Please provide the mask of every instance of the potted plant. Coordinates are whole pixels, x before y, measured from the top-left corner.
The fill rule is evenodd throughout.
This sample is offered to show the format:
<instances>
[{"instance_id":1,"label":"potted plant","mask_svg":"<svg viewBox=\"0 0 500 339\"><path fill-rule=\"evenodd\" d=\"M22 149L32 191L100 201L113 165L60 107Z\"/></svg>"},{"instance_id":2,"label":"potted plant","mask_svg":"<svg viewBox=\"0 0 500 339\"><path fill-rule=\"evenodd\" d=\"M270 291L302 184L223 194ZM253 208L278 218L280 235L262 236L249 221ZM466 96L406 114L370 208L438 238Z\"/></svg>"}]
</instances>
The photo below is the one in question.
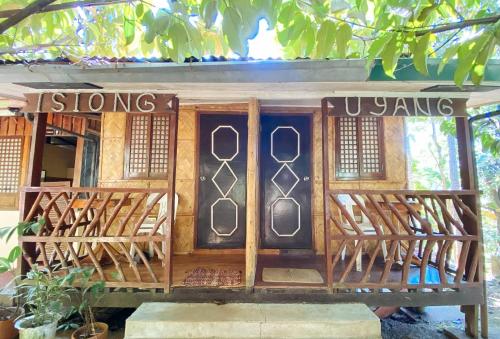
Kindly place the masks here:
<instances>
[{"instance_id":1,"label":"potted plant","mask_svg":"<svg viewBox=\"0 0 500 339\"><path fill-rule=\"evenodd\" d=\"M15 319L20 315L22 315L23 311L18 302L14 303L18 306L6 306L0 305L0 339L12 339L17 337L18 332L14 325ZM8 294L10 286L14 287L17 279L16 278L15 265L22 252L20 246L14 246L9 252L8 257L0 257L0 274L9 272L11 274L12 278L6 285L0 288L0 294ZM6 227L0 228L0 238L6 247L13 234L17 233L19 235L32 233L36 233L44 221L42 217L38 221L30 222L22 222L12 227Z\"/></svg>"},{"instance_id":2,"label":"potted plant","mask_svg":"<svg viewBox=\"0 0 500 339\"><path fill-rule=\"evenodd\" d=\"M71 283L78 287L76 294L78 298L78 312L83 320L83 326L74 331L71 338L74 339L106 339L108 335L108 326L106 323L96 322L92 308L92 306L104 291L104 281L90 282L95 270L94 268L76 268L71 271Z\"/></svg>"},{"instance_id":3,"label":"potted plant","mask_svg":"<svg viewBox=\"0 0 500 339\"><path fill-rule=\"evenodd\" d=\"M51 339L55 337L58 321L71 312L70 301L71 303L71 294L74 290L67 282L68 276L54 274L50 277L46 269L40 269L35 265L26 275L26 279L20 284L16 288L18 292L18 297L23 301L23 305L27 312L26 316L16 321L15 326L19 331L19 335L20 339Z\"/></svg>"}]
</instances>

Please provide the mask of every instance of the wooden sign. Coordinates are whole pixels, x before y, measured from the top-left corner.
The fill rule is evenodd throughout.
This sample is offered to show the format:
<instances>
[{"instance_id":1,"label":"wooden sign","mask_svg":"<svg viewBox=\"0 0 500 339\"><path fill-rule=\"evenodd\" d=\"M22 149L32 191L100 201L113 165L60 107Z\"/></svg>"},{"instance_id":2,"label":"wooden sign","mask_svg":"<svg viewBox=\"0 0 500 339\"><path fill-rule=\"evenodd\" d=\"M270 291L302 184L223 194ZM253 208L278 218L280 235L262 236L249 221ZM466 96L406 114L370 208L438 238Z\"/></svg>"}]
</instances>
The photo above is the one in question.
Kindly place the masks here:
<instances>
[{"instance_id":1,"label":"wooden sign","mask_svg":"<svg viewBox=\"0 0 500 339\"><path fill-rule=\"evenodd\" d=\"M116 112L139 113L151 113L155 112L170 113L175 113L175 94L162 94L146 92L142 93L107 93L95 92L75 93L51 92L47 93L25 94L27 101L26 105L22 109L23 112L30 112L35 113L46 112L63 113Z\"/></svg>"},{"instance_id":2,"label":"wooden sign","mask_svg":"<svg viewBox=\"0 0 500 339\"><path fill-rule=\"evenodd\" d=\"M422 116L463 117L467 116L466 107L466 103L467 99L461 98L414 98L392 97L331 97L326 99L333 107L330 111L330 115L337 116L350 116L354 117L361 116L373 116L377 117L398 116L412 117Z\"/></svg>"}]
</instances>

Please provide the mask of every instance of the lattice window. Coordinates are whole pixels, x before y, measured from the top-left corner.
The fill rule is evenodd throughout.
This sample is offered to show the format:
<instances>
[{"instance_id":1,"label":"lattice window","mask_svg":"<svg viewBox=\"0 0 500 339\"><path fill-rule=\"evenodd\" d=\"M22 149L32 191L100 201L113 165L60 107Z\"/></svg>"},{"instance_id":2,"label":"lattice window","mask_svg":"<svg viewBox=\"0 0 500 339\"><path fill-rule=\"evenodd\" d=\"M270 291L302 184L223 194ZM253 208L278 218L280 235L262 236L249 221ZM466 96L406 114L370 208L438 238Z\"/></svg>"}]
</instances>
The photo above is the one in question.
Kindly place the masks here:
<instances>
[{"instance_id":1,"label":"lattice window","mask_svg":"<svg viewBox=\"0 0 500 339\"><path fill-rule=\"evenodd\" d=\"M168 114L127 114L126 160L125 167L125 176L128 178L158 178L167 176L169 150L168 152L170 120Z\"/></svg>"},{"instance_id":2,"label":"lattice window","mask_svg":"<svg viewBox=\"0 0 500 339\"><path fill-rule=\"evenodd\" d=\"M20 183L21 164L22 152L22 138L18 137L0 137L0 193L17 193Z\"/></svg>"},{"instance_id":3,"label":"lattice window","mask_svg":"<svg viewBox=\"0 0 500 339\"><path fill-rule=\"evenodd\" d=\"M335 147L336 169L336 177L340 179L380 179L385 177L385 172L383 146L383 132L382 119L374 117L363 117L359 118L345 117L336 118L336 143Z\"/></svg>"}]
</instances>

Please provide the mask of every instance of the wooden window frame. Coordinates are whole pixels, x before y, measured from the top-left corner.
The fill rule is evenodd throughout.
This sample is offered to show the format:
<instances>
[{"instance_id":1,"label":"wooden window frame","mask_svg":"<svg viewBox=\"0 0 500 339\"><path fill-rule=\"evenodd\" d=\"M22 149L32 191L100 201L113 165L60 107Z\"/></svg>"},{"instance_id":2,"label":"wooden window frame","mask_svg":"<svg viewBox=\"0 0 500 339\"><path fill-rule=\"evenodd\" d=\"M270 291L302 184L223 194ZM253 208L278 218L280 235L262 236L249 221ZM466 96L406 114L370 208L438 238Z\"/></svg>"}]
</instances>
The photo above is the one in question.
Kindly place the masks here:
<instances>
[{"instance_id":1,"label":"wooden window frame","mask_svg":"<svg viewBox=\"0 0 500 339\"><path fill-rule=\"evenodd\" d=\"M168 175L168 169L171 164L169 155L170 151L170 138L172 134L171 114L167 113L126 113L126 125L125 150L124 179L145 180L166 180ZM148 117L147 128L147 149L145 163L146 161L146 172L141 173L131 172L130 170L132 127L132 117L143 116ZM168 141L165 145L167 154L166 158L167 160L167 167L165 172L151 173L151 164L152 156L151 156L153 137L153 121L155 117L165 117L169 120L168 127Z\"/></svg>"},{"instance_id":2,"label":"wooden window frame","mask_svg":"<svg viewBox=\"0 0 500 339\"><path fill-rule=\"evenodd\" d=\"M23 179L22 176L23 161L24 149L24 138L21 136L0 136L0 139L19 139L20 141L19 165L18 171L19 169L18 176L17 188L15 191L9 192L0 192L0 194L16 194L19 192L19 188L21 185Z\"/></svg>"},{"instance_id":3,"label":"wooden window frame","mask_svg":"<svg viewBox=\"0 0 500 339\"><path fill-rule=\"evenodd\" d=\"M383 118L377 118L378 141L379 147L379 155L378 153L380 168L380 172L365 172L363 169L363 160L362 137L362 121L363 117L344 117L347 118L356 119L356 138L357 144L358 166L358 170L356 174L352 173L344 173L340 172L340 128L340 117L335 117L334 127L335 131L334 145L335 159L335 180L386 180L385 148L384 127Z\"/></svg>"}]
</instances>

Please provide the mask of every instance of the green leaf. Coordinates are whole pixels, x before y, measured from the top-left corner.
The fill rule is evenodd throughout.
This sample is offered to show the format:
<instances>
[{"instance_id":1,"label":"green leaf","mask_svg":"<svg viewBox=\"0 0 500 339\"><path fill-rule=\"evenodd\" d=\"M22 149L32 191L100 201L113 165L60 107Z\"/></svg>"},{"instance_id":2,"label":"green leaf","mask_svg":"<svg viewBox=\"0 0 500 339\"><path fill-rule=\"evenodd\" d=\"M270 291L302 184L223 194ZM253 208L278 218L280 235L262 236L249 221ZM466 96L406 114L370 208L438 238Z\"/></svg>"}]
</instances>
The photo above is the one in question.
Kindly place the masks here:
<instances>
[{"instance_id":1,"label":"green leaf","mask_svg":"<svg viewBox=\"0 0 500 339\"><path fill-rule=\"evenodd\" d=\"M416 42L415 47L413 54L413 60L416 70L425 75L428 75L427 60L427 53L429 42L430 37L430 33L428 33L418 38Z\"/></svg>"},{"instance_id":2,"label":"green leaf","mask_svg":"<svg viewBox=\"0 0 500 339\"><path fill-rule=\"evenodd\" d=\"M373 41L368 50L367 65L368 68L371 67L373 60L379 56L385 47L388 42L392 39L393 35L392 33L386 33L381 35Z\"/></svg>"},{"instance_id":3,"label":"green leaf","mask_svg":"<svg viewBox=\"0 0 500 339\"><path fill-rule=\"evenodd\" d=\"M352 31L351 26L345 23L341 23L338 25L336 37L337 51L339 55L340 58L345 58L346 56L347 46L352 37Z\"/></svg>"},{"instance_id":4,"label":"green leaf","mask_svg":"<svg viewBox=\"0 0 500 339\"><path fill-rule=\"evenodd\" d=\"M8 256L8 260L12 263L14 263L19 256L20 256L22 251L21 250L20 246L15 246L10 252Z\"/></svg>"},{"instance_id":5,"label":"green leaf","mask_svg":"<svg viewBox=\"0 0 500 339\"><path fill-rule=\"evenodd\" d=\"M142 18L141 23L142 25L147 27L148 28L152 27L154 23L155 19L154 15L151 10L147 10L144 14Z\"/></svg>"},{"instance_id":6,"label":"green leaf","mask_svg":"<svg viewBox=\"0 0 500 339\"><path fill-rule=\"evenodd\" d=\"M135 20L130 18L124 17L124 32L126 45L128 45L132 43L134 39L135 35Z\"/></svg>"},{"instance_id":7,"label":"green leaf","mask_svg":"<svg viewBox=\"0 0 500 339\"><path fill-rule=\"evenodd\" d=\"M321 25L318 31L317 35L316 56L319 58L325 58L329 55L332 48L335 40L336 26L334 22L329 20L325 20Z\"/></svg>"},{"instance_id":8,"label":"green leaf","mask_svg":"<svg viewBox=\"0 0 500 339\"><path fill-rule=\"evenodd\" d=\"M484 77L486 65L488 60L492 53L495 47L495 40L492 33L485 43L483 48L479 53L473 66L471 72L471 78L472 82L476 85L480 85L481 82Z\"/></svg>"},{"instance_id":9,"label":"green leaf","mask_svg":"<svg viewBox=\"0 0 500 339\"><path fill-rule=\"evenodd\" d=\"M200 13L202 18L205 23L205 27L207 28L211 28L215 22L217 18L218 13L217 6L217 1L215 0L204 0L201 2L200 9Z\"/></svg>"},{"instance_id":10,"label":"green leaf","mask_svg":"<svg viewBox=\"0 0 500 339\"><path fill-rule=\"evenodd\" d=\"M246 45L242 40L242 26L243 22L239 12L235 8L231 7L227 7L224 12L222 24L222 28L223 32L227 39L229 46L233 51L241 56L246 56L248 52Z\"/></svg>"},{"instance_id":11,"label":"green leaf","mask_svg":"<svg viewBox=\"0 0 500 339\"><path fill-rule=\"evenodd\" d=\"M446 65L452 57L456 55L460 46L461 45L456 43L447 48L447 49L444 53L441 59L441 61L438 67L437 73L440 74Z\"/></svg>"},{"instance_id":12,"label":"green leaf","mask_svg":"<svg viewBox=\"0 0 500 339\"><path fill-rule=\"evenodd\" d=\"M382 65L386 75L394 79L394 72L398 61L402 51L403 45L403 41L404 39L403 34L394 34L390 41L386 44L383 50L380 55L382 59Z\"/></svg>"},{"instance_id":13,"label":"green leaf","mask_svg":"<svg viewBox=\"0 0 500 339\"><path fill-rule=\"evenodd\" d=\"M144 11L144 6L142 2L138 4L137 5L135 9L136 11L136 16L139 17L141 17L143 15Z\"/></svg>"},{"instance_id":14,"label":"green leaf","mask_svg":"<svg viewBox=\"0 0 500 339\"><path fill-rule=\"evenodd\" d=\"M147 29L145 34L144 35L144 39L145 43L150 44L153 42L155 37L156 37L156 33L152 27Z\"/></svg>"},{"instance_id":15,"label":"green leaf","mask_svg":"<svg viewBox=\"0 0 500 339\"><path fill-rule=\"evenodd\" d=\"M464 43L459 47L457 54L458 58L457 67L454 76L454 81L457 86L461 87L467 76L470 72L476 58L485 45L489 40L491 33L487 32Z\"/></svg>"},{"instance_id":16,"label":"green leaf","mask_svg":"<svg viewBox=\"0 0 500 339\"><path fill-rule=\"evenodd\" d=\"M2 273L10 270L11 268L11 264L7 258L1 257L0 258L0 273Z\"/></svg>"},{"instance_id":17,"label":"green leaf","mask_svg":"<svg viewBox=\"0 0 500 339\"><path fill-rule=\"evenodd\" d=\"M174 22L171 26L168 33L170 38L172 42L172 52L171 56L174 61L179 63L184 62L185 58L185 54L186 48L188 44L189 39L188 38L188 34L184 25L179 22Z\"/></svg>"},{"instance_id":18,"label":"green leaf","mask_svg":"<svg viewBox=\"0 0 500 339\"><path fill-rule=\"evenodd\" d=\"M154 20L154 25L153 23L154 30L158 36L166 33L168 29L171 20L170 19L170 14L167 13L163 11L162 11L160 12L159 12L157 17Z\"/></svg>"}]
</instances>

